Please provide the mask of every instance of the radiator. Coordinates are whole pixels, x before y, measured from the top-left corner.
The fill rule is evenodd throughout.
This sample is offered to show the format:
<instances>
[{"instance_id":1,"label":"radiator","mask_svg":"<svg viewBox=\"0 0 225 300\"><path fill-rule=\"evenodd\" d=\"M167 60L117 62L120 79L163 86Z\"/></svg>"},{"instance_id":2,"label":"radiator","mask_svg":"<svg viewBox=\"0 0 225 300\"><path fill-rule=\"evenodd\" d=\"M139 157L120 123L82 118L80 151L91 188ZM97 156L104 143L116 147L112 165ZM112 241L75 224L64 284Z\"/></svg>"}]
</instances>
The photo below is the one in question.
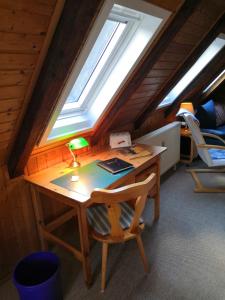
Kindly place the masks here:
<instances>
[{"instance_id":1,"label":"radiator","mask_svg":"<svg viewBox=\"0 0 225 300\"><path fill-rule=\"evenodd\" d=\"M164 173L173 166L177 165L176 164L180 159L180 122L174 122L167 125L149 133L135 140L135 142L150 145L163 146L167 147L167 151L163 152L161 156L160 174L162 175Z\"/></svg>"}]
</instances>

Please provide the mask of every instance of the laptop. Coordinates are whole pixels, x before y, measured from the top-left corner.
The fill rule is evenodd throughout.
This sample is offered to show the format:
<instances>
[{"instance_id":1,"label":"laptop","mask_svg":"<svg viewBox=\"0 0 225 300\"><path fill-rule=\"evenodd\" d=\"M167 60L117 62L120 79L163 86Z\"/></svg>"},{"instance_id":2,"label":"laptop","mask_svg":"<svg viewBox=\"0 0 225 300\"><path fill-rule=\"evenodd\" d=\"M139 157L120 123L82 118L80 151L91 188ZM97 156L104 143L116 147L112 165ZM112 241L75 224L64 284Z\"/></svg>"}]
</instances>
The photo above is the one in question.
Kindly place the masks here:
<instances>
[{"instance_id":1,"label":"laptop","mask_svg":"<svg viewBox=\"0 0 225 300\"><path fill-rule=\"evenodd\" d=\"M128 169L134 168L135 167L131 164L121 159L114 157L114 158L107 160L98 162L97 165L102 168L114 174L124 171Z\"/></svg>"}]
</instances>

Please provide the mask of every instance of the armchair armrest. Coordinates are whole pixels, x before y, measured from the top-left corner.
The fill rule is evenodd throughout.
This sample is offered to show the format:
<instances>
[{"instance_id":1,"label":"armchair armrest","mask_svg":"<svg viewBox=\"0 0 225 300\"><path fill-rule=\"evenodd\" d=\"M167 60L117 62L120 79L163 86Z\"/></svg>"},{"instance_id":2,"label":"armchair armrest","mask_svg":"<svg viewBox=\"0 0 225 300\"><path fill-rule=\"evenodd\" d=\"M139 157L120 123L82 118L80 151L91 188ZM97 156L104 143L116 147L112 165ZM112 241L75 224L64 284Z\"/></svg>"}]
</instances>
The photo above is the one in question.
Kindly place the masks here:
<instances>
[{"instance_id":1,"label":"armchair armrest","mask_svg":"<svg viewBox=\"0 0 225 300\"><path fill-rule=\"evenodd\" d=\"M204 144L197 144L198 149L199 148L212 149L216 149L225 150L225 146L216 145Z\"/></svg>"},{"instance_id":2,"label":"armchair armrest","mask_svg":"<svg viewBox=\"0 0 225 300\"><path fill-rule=\"evenodd\" d=\"M225 145L225 140L218 136L214 134L201 132L201 134L205 137L209 137L219 140Z\"/></svg>"}]
</instances>

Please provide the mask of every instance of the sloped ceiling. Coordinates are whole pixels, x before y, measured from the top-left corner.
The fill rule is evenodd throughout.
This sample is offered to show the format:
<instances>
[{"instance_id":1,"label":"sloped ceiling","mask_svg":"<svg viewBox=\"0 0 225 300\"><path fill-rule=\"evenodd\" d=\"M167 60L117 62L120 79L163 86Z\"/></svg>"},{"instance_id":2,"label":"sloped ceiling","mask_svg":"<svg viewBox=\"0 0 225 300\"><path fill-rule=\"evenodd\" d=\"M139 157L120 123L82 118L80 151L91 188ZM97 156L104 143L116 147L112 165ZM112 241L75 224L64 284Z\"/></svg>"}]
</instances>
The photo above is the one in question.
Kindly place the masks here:
<instances>
[{"instance_id":1,"label":"sloped ceiling","mask_svg":"<svg viewBox=\"0 0 225 300\"><path fill-rule=\"evenodd\" d=\"M174 35L166 41L166 46L162 47L159 57L154 61L144 74L140 83L125 100L122 106L110 118L110 123L106 113L96 130L93 137L96 141L109 130L117 130L129 126L129 128L134 130L134 124L144 115L147 109L147 116L151 114L153 109L157 106L159 98L163 96L162 91L165 91L168 84L176 74L178 70L182 68L187 58L191 56L194 50L220 17L225 13L225 4L223 0L178 1L160 0L145 0L160 6L173 11L173 17L178 13L182 3L191 4L194 8L187 18L183 18L182 22ZM3 125L1 124L0 129L5 135L1 135L0 146L4 150L12 138L12 127L19 124L15 122L25 109L26 104L25 97L30 89L32 75L34 71L38 66L38 56L40 53L41 46L44 42L44 36L56 5L55 1L41 1L42 4L37 4L37 1L20 0L17 5L12 1L4 0L10 8L2 7L3 0L0 4L0 11L7 8L13 16L13 11L23 12L23 18L19 18L18 25L13 27L11 22L11 27L3 26L2 31L7 31L14 30L20 26L26 27L22 33L26 36L32 28L36 43L31 44L23 42L25 38L19 41L16 49L4 52L8 60L6 64L0 54L0 61L8 73L10 70L10 79L7 79L7 73L2 73L2 77L5 81L10 80L11 85L16 86L17 92L11 95L13 89L5 90L5 94L7 98L4 103L4 109L0 111L4 116L4 124L11 122L11 129L3 130ZM36 107L38 111L37 98L38 98L41 106L41 96L44 96L44 89L38 94L37 85L31 100L36 97ZM35 136L20 166L20 172L34 143ZM32 10L32 18L30 27L28 21L20 21L23 20L31 20L31 16L24 13L25 8ZM85 18L91 23L94 18L91 13L91 6ZM15 157L13 165L15 166L17 159L22 156L19 152L15 155L11 151L11 158ZM141 64L135 71L131 79L142 72ZM96 2L95 10L97 14L101 2L91 1L92 6ZM81 17L85 11L73 10L77 12L77 18ZM52 80L58 77L52 68ZM63 81L60 88L60 81L55 80L59 90L62 88ZM29 114L29 119L37 117L33 109L33 115ZM21 145L21 152L26 144L26 138ZM10 56L10 51L16 51L13 57ZM8 46L2 43L3 50ZM145 123L139 126L146 126L147 118ZM33 17L38 15L40 20ZM46 11L42 6L49 8ZM16 95L20 100L14 99ZM170 30L169 26L164 30ZM2 18L0 23L5 22ZM24 47L27 49L23 54ZM18 142L18 135L15 141ZM150 54L153 49L149 49ZM128 81L125 85L130 85ZM67 2L74 3L69 0ZM145 64L145 60L141 63ZM80 32L81 27L78 27Z\"/></svg>"},{"instance_id":2,"label":"sloped ceiling","mask_svg":"<svg viewBox=\"0 0 225 300\"><path fill-rule=\"evenodd\" d=\"M183 25L173 39L167 43L167 45L161 54L159 58L149 70L142 82L133 94L127 99L126 103L117 113L112 123L110 130L119 128L129 124L134 127L135 122L139 121L139 126L144 125L142 121L147 120L145 113L147 109L149 115L154 112L155 108L168 92L169 85L167 84L171 81L178 71L183 69L185 62L195 49L201 42L219 18L221 18L224 26L225 18L224 14L225 10L225 2L220 0L210 1L202 1L197 1L198 5L192 14L185 21ZM221 64L225 64L225 56L221 60Z\"/></svg>"},{"instance_id":3,"label":"sloped ceiling","mask_svg":"<svg viewBox=\"0 0 225 300\"><path fill-rule=\"evenodd\" d=\"M6 156L8 147L20 125L23 114L25 110L34 84L35 84L38 73L47 48L51 33L54 29L54 25L57 21L57 14L59 14L64 1L50 0L44 0L40 1L34 0L1 0L0 3L0 164L4 163Z\"/></svg>"}]
</instances>

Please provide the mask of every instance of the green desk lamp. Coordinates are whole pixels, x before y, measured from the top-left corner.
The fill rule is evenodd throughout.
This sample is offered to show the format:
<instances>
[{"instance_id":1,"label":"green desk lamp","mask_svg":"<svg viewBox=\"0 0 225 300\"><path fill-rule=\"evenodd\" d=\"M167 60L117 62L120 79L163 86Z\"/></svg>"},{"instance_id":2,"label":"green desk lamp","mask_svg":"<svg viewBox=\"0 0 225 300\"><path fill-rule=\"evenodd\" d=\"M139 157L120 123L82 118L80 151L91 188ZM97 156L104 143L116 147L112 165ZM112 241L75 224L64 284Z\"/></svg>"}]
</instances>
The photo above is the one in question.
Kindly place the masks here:
<instances>
[{"instance_id":1,"label":"green desk lamp","mask_svg":"<svg viewBox=\"0 0 225 300\"><path fill-rule=\"evenodd\" d=\"M77 159L77 154L74 152L73 151L84 148L85 147L89 146L89 145L88 141L84 138L83 137L79 137L70 141L67 145L70 152L73 158L72 162L70 163L70 167L75 167L73 168L80 166L80 164Z\"/></svg>"}]
</instances>

